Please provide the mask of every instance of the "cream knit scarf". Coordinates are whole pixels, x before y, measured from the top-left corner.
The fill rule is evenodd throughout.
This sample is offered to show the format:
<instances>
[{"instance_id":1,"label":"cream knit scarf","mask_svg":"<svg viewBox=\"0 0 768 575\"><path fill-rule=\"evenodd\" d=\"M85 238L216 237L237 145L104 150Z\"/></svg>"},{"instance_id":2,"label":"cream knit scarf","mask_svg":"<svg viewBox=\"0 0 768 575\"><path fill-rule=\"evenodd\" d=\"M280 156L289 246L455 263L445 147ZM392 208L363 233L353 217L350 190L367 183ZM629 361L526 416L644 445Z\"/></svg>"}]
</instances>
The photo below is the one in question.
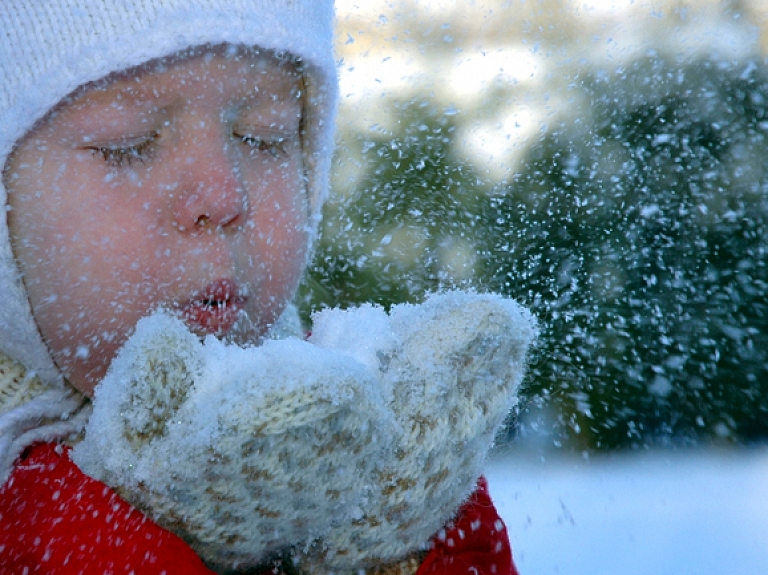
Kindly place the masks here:
<instances>
[{"instance_id":1,"label":"cream knit scarf","mask_svg":"<svg viewBox=\"0 0 768 575\"><path fill-rule=\"evenodd\" d=\"M30 374L17 362L0 353L0 484L5 482L14 462L24 449L34 443L55 441L79 434L82 430L90 414L90 404L83 396L73 389L59 388L54 389L42 382L37 376Z\"/></svg>"}]
</instances>

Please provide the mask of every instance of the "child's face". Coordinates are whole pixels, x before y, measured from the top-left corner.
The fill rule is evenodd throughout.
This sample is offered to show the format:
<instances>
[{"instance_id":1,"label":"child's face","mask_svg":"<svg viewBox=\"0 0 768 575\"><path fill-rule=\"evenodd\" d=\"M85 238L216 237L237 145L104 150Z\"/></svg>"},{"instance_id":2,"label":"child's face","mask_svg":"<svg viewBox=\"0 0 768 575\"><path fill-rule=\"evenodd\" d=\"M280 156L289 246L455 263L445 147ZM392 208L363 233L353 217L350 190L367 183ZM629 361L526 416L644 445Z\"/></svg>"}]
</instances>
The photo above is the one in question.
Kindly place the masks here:
<instances>
[{"instance_id":1,"label":"child's face","mask_svg":"<svg viewBox=\"0 0 768 575\"><path fill-rule=\"evenodd\" d=\"M303 99L301 77L293 65L263 53L218 47L147 65L87 87L58 106L21 141L6 166L4 177L9 196L11 237L37 323L59 366L74 385L89 395L138 319L160 305L178 310L194 332L228 335L238 342L257 341L293 296L306 258L308 207L300 135Z\"/></svg>"}]
</instances>

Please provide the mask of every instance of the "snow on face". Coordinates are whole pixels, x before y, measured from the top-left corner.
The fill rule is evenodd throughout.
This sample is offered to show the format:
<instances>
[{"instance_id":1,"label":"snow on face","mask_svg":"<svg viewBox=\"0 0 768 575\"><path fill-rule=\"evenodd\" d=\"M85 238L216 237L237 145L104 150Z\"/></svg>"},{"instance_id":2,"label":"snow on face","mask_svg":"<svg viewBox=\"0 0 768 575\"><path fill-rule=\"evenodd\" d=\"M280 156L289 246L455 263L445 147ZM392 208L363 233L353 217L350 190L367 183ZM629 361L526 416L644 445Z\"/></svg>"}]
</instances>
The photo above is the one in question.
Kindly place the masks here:
<instances>
[{"instance_id":1,"label":"snow on face","mask_svg":"<svg viewBox=\"0 0 768 575\"><path fill-rule=\"evenodd\" d=\"M258 339L294 293L306 256L308 211L301 146L302 79L293 64L253 50L216 47L189 51L118 74L86 87L63 101L18 144L5 169L5 182L9 192L9 223L15 253L23 274L35 318L57 364L77 388L89 394L138 319L158 305L178 310L196 334L229 335L241 343Z\"/></svg>"}]
</instances>

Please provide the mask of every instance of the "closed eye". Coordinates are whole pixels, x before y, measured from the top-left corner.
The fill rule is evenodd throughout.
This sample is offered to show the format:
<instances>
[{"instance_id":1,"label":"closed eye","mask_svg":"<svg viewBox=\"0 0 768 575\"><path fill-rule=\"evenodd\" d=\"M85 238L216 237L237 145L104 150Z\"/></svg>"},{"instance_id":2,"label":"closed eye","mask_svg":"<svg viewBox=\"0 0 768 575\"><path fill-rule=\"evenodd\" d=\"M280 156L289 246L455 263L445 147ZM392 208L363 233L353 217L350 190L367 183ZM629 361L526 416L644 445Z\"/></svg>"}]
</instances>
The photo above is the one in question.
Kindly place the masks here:
<instances>
[{"instance_id":1,"label":"closed eye","mask_svg":"<svg viewBox=\"0 0 768 575\"><path fill-rule=\"evenodd\" d=\"M138 138L131 140L122 141L114 144L94 145L84 146L84 149L90 150L95 157L100 156L111 167L117 167L130 166L133 162L138 161L142 163L150 159L156 150L156 141L159 137L159 133L155 132L147 137Z\"/></svg>"},{"instance_id":2,"label":"closed eye","mask_svg":"<svg viewBox=\"0 0 768 575\"><path fill-rule=\"evenodd\" d=\"M233 135L248 147L261 152L267 152L276 158L282 155L288 155L285 146L288 138L280 136L271 137L267 139L256 136L234 132Z\"/></svg>"}]
</instances>

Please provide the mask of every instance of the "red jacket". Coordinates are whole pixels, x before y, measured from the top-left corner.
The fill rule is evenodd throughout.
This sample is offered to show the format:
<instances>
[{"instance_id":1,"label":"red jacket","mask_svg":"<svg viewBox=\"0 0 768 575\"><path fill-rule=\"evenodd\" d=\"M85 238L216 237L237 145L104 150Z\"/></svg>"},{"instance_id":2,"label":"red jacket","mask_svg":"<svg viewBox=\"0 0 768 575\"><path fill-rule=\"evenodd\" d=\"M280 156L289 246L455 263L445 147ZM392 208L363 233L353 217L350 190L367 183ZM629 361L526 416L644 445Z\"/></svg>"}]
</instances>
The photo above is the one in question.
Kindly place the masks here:
<instances>
[{"instance_id":1,"label":"red jacket","mask_svg":"<svg viewBox=\"0 0 768 575\"><path fill-rule=\"evenodd\" d=\"M212 574L187 544L175 535L159 526L122 499L104 484L85 475L69 460L69 447L53 444L43 444L32 448L16 466L10 478L0 490L0 574L43 573L53 575L107 574L114 575L208 575ZM516 575L506 530L489 497L485 480L480 479L477 490L462 508L454 521L432 539L432 547L416 575Z\"/></svg>"}]
</instances>

